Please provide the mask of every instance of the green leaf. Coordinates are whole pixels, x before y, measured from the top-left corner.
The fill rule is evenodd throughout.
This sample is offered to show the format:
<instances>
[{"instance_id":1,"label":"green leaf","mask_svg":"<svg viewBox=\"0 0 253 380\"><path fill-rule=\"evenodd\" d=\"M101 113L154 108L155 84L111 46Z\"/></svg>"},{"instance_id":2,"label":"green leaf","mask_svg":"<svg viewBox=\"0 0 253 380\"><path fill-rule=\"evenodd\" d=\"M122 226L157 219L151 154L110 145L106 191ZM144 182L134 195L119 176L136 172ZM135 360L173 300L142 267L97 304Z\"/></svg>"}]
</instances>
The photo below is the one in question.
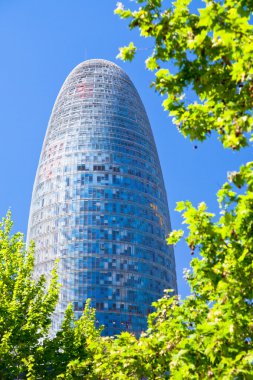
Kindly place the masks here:
<instances>
[{"instance_id":1,"label":"green leaf","mask_svg":"<svg viewBox=\"0 0 253 380\"><path fill-rule=\"evenodd\" d=\"M181 238L184 234L183 230L177 230L172 231L169 235L167 239L167 243L170 244L174 245L177 244L177 243Z\"/></svg>"},{"instance_id":2,"label":"green leaf","mask_svg":"<svg viewBox=\"0 0 253 380\"><path fill-rule=\"evenodd\" d=\"M136 48L133 43L134 42L130 42L128 46L122 47L118 50L120 50L120 52L117 57L117 58L121 59L125 61L132 61L135 55L137 49Z\"/></svg>"}]
</instances>

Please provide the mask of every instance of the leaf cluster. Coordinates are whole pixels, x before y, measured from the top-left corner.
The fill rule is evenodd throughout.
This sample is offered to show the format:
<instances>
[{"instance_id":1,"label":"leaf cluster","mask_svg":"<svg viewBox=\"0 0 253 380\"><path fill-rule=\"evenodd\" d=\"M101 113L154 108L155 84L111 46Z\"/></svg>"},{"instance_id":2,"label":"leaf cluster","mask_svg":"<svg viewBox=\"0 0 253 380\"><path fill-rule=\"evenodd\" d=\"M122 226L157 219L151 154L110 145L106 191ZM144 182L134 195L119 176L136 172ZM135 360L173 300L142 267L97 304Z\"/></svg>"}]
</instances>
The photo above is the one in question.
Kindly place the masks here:
<instances>
[{"instance_id":1,"label":"leaf cluster","mask_svg":"<svg viewBox=\"0 0 253 380\"><path fill-rule=\"evenodd\" d=\"M0 378L9 379L16 377L29 368L30 359L34 356L36 351L40 344L40 340L49 330L51 323L51 314L53 313L58 297L58 292L59 286L57 281L56 269L52 273L52 277L47 289L46 288L45 276L41 276L37 282L33 279L34 257L34 248L33 244L26 251L22 233L11 234L12 223L10 211L0 224L0 292L1 296L0 309Z\"/></svg>"},{"instance_id":2,"label":"leaf cluster","mask_svg":"<svg viewBox=\"0 0 253 380\"><path fill-rule=\"evenodd\" d=\"M80 379L92 373L93 353L97 348L101 330L95 328L95 310L91 308L89 300L87 300L83 314L79 320L75 320L72 303L68 306L60 329L55 335L51 328L51 320L58 300L59 288L56 266L52 273L49 284L43 275L36 281L33 276L34 264L34 243L26 251L23 235L19 233L11 235L12 224L10 211L0 224L0 292L1 296L0 309L0 379L8 380L15 379L28 379L32 380L43 379Z\"/></svg>"},{"instance_id":3,"label":"leaf cluster","mask_svg":"<svg viewBox=\"0 0 253 380\"><path fill-rule=\"evenodd\" d=\"M237 150L248 145L248 137L252 138L253 72L252 66L253 54L253 29L250 16L253 9L253 5L251 1L240 0L204 1L203 7L196 13L190 12L191 0L178 0L173 2L170 7L165 9L161 0L135 1L140 4L140 8L133 10L124 8L123 4L119 3L115 11L121 18L130 19L129 29L139 28L141 36L152 39L154 47L152 53L146 60L146 68L155 72L155 79L152 85L158 92L166 97L163 103L164 108L173 118L174 123L183 135L193 140L203 141L213 132L217 133L224 147ZM119 57L124 60L132 60L138 50L131 41L128 47L121 47ZM167 68L169 63L173 69ZM190 96L185 96L188 92Z\"/></svg>"}]
</instances>

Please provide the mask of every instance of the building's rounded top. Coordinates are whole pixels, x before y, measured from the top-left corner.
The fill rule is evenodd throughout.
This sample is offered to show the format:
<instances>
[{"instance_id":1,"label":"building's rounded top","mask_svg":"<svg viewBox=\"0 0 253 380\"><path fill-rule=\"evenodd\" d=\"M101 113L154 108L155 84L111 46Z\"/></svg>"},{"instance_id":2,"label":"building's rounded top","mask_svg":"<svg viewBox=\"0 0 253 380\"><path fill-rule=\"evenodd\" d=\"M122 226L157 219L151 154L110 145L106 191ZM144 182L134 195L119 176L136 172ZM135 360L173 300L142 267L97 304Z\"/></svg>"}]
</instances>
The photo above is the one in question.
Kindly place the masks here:
<instances>
[{"instance_id":1,"label":"building's rounded top","mask_svg":"<svg viewBox=\"0 0 253 380\"><path fill-rule=\"evenodd\" d=\"M84 61L77 65L72 71L69 76L70 77L74 76L78 73L89 70L90 68L92 72L94 69L94 73L102 71L105 73L106 72L112 72L116 73L130 82L131 82L130 78L128 76L122 68L121 68L116 64L110 61L103 59L90 59L85 61Z\"/></svg>"},{"instance_id":2,"label":"building's rounded top","mask_svg":"<svg viewBox=\"0 0 253 380\"><path fill-rule=\"evenodd\" d=\"M100 65L101 66L114 67L119 69L123 71L120 67L113 62L103 59L99 59L95 58L97 59L92 59L86 60L80 63L77 67L85 65L92 66Z\"/></svg>"}]
</instances>

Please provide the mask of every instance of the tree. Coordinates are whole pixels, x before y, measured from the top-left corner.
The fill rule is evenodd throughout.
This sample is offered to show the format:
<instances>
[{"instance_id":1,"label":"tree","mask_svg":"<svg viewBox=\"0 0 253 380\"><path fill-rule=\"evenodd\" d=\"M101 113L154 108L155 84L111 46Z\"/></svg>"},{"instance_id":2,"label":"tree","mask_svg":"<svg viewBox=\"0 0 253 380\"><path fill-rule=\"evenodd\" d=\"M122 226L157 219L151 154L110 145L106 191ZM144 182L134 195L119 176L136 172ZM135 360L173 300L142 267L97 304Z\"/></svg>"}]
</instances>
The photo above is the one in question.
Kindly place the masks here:
<instances>
[{"instance_id":1,"label":"tree","mask_svg":"<svg viewBox=\"0 0 253 380\"><path fill-rule=\"evenodd\" d=\"M90 307L90 300L87 300L82 316L79 320L75 320L73 309L73 305L69 304L66 310L64 319L61 328L54 337L49 337L43 341L43 344L38 352L34 366L35 379L39 378L51 380L52 379L82 379L93 375L93 359L94 353L100 345L100 340L101 328L96 329L95 309Z\"/></svg>"},{"instance_id":2,"label":"tree","mask_svg":"<svg viewBox=\"0 0 253 380\"><path fill-rule=\"evenodd\" d=\"M206 6L200 9L198 14L190 11L191 0L175 0L168 9L164 8L162 0L135 0L141 5L137 10L125 9L120 1L114 13L125 19L130 19L129 29L139 28L141 36L152 39L154 46L153 53L146 59L146 67L150 70L155 72L155 79L152 85L158 92L166 97L163 103L164 108L174 117L173 122L184 136L188 136L192 140L202 141L212 132L216 132L225 147L238 150L248 144L248 137L251 136L253 121L252 115L253 97L253 28L250 18L253 7L252 0L216 0L205 1ZM132 60L138 50L132 42L128 46L121 48L119 57L125 60ZM194 102L187 96L187 92L190 88L195 93Z\"/></svg>"},{"instance_id":3,"label":"tree","mask_svg":"<svg viewBox=\"0 0 253 380\"><path fill-rule=\"evenodd\" d=\"M253 264L252 260L253 250L253 163L241 167L239 172L233 175L233 184L227 182L218 193L221 215L219 221L214 221L214 215L208 212L203 202L195 209L190 202L178 202L177 210L183 213L184 221L188 226L189 232L186 239L192 253L196 255L191 264L192 270L185 274L191 289L191 295L181 302L177 297L171 297L167 294L155 303L156 311L149 316L149 329L138 339L128 333L122 333L117 339L106 342L103 353L97 354L95 372L99 374L99 379L160 379L164 378L181 379L253 379L253 351L252 347L253 337ZM173 231L167 241L174 245L182 235L184 231ZM245 194L236 191L236 186L245 186Z\"/></svg>"},{"instance_id":4,"label":"tree","mask_svg":"<svg viewBox=\"0 0 253 380\"><path fill-rule=\"evenodd\" d=\"M55 308L58 298L59 285L57 281L56 269L52 273L52 278L47 288L44 276L41 276L37 282L33 278L34 256L34 247L32 244L26 251L22 233L18 233L11 235L12 224L10 211L0 224L0 292L1 296L0 311L0 378L5 379L17 379L27 374L27 378L31 378L34 359L39 348L41 339L45 337L49 330L51 323L51 316Z\"/></svg>"},{"instance_id":5,"label":"tree","mask_svg":"<svg viewBox=\"0 0 253 380\"><path fill-rule=\"evenodd\" d=\"M98 345L101 329L95 329L95 310L91 308L89 300L87 300L83 314L79 320L75 320L72 303L68 306L60 329L54 336L50 330L52 315L58 300L59 286L56 268L52 272L51 282L47 284L43 275L36 282L33 277L34 263L34 247L33 243L26 251L22 233L11 234L12 224L10 211L0 224L0 291L2 296L0 306L0 378L5 380L23 378L32 380L43 379L76 379L92 373L93 353Z\"/></svg>"}]
</instances>

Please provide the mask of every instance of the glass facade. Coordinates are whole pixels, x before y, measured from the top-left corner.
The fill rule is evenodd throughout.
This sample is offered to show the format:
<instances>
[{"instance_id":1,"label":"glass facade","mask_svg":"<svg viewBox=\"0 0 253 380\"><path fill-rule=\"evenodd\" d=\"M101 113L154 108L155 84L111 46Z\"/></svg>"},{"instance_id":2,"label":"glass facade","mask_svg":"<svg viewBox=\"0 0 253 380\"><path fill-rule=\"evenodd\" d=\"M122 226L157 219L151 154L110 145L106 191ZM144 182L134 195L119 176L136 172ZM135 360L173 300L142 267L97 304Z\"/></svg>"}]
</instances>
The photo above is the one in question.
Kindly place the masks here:
<instances>
[{"instance_id":1,"label":"glass facade","mask_svg":"<svg viewBox=\"0 0 253 380\"><path fill-rule=\"evenodd\" d=\"M72 301L77 318L81 315L86 298L91 298L92 304L97 309L97 323L105 326L104 335L114 335L124 330L138 334L146 328L146 316L152 310L151 303L163 295L163 290L167 288L176 289L176 280L174 256L172 248L166 245L165 237L171 229L165 189L158 156L150 125L144 107L136 90L128 76L115 64L102 60L89 60L78 65L66 79L54 105L41 154L33 191L28 229L28 240L34 239L36 246L35 275L43 274L50 275L55 259L59 258L59 278L62 285L59 302L54 317L54 329L58 328L67 304Z\"/></svg>"}]
</instances>

